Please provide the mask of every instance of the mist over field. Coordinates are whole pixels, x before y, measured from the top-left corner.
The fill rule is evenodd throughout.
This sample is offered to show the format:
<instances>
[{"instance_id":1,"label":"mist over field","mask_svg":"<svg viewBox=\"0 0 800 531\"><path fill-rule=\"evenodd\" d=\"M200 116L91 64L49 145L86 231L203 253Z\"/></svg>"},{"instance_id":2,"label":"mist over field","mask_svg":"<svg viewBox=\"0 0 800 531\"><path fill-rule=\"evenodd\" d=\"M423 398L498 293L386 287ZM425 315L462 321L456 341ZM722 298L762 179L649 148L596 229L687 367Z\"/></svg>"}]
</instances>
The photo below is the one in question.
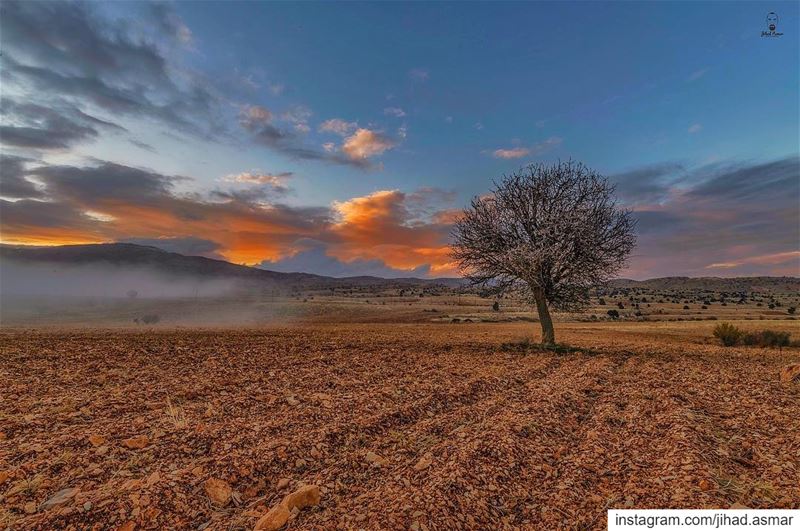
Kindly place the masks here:
<instances>
[{"instance_id":1,"label":"mist over field","mask_svg":"<svg viewBox=\"0 0 800 531\"><path fill-rule=\"evenodd\" d=\"M57 299L74 298L140 299L168 299L198 297L220 297L233 294L237 283L230 279L214 279L186 274L182 275L170 275L151 267L144 266L92 265L70 265L51 263L33 263L0 258L0 296L15 298Z\"/></svg>"}]
</instances>

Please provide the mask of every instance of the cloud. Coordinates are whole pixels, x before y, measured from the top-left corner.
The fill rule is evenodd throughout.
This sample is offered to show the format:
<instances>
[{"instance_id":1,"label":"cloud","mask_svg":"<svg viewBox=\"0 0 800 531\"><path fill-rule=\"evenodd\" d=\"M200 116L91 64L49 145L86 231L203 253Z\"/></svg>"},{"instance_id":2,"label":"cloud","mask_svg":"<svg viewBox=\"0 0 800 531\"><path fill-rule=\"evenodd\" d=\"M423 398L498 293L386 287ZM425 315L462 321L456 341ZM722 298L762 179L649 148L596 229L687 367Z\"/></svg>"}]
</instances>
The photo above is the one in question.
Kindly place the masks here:
<instances>
[{"instance_id":1,"label":"cloud","mask_svg":"<svg viewBox=\"0 0 800 531\"><path fill-rule=\"evenodd\" d=\"M708 68L707 67L695 71L688 77L688 81L690 82L698 80L706 74L708 70Z\"/></svg>"},{"instance_id":2,"label":"cloud","mask_svg":"<svg viewBox=\"0 0 800 531\"><path fill-rule=\"evenodd\" d=\"M305 134L310 132L310 126L308 125L308 121L313 114L311 110L304 106L296 106L282 113L281 117L284 121L289 122L298 133Z\"/></svg>"},{"instance_id":3,"label":"cloud","mask_svg":"<svg viewBox=\"0 0 800 531\"><path fill-rule=\"evenodd\" d=\"M530 156L536 156L545 153L560 146L563 142L562 138L553 136L549 138L542 142L533 145L530 149Z\"/></svg>"},{"instance_id":4,"label":"cloud","mask_svg":"<svg viewBox=\"0 0 800 531\"><path fill-rule=\"evenodd\" d=\"M327 120L318 126L321 132L331 132L345 136L355 129L355 134L345 138L341 151L332 143L325 143L322 150L303 144L297 133L304 134L310 131L306 121L312 114L302 106L281 114L282 119L291 123L294 131L287 130L272 123L273 117L271 112L261 106L249 106L244 108L240 118L240 123L251 135L253 141L295 159L327 162L367 169L374 167L367 159L395 146L395 142L379 133L364 129L357 129L357 124L338 119Z\"/></svg>"},{"instance_id":5,"label":"cloud","mask_svg":"<svg viewBox=\"0 0 800 531\"><path fill-rule=\"evenodd\" d=\"M293 172L283 172L276 174L272 174L257 172L242 172L238 174L230 174L223 177L224 181L230 182L252 184L269 184L277 187L284 185L287 179L293 176Z\"/></svg>"},{"instance_id":6,"label":"cloud","mask_svg":"<svg viewBox=\"0 0 800 531\"><path fill-rule=\"evenodd\" d=\"M700 123L695 123L688 128L688 133L692 134L697 133L701 131L703 127Z\"/></svg>"},{"instance_id":7,"label":"cloud","mask_svg":"<svg viewBox=\"0 0 800 531\"><path fill-rule=\"evenodd\" d=\"M328 254L347 262L357 259L369 259L378 258L395 268L411 269L425 263L431 264L431 273L436 276L451 275L455 272L454 266L450 260L448 244L450 226L439 223L434 217L420 218L415 213L413 201L419 201L419 197L410 202L407 194L397 190L382 190L371 194L333 203L334 222L329 231L338 244L328 249ZM417 194L431 193L423 190Z\"/></svg>"},{"instance_id":8,"label":"cloud","mask_svg":"<svg viewBox=\"0 0 800 531\"><path fill-rule=\"evenodd\" d=\"M235 199L249 202L262 201L272 198L286 195L290 190L286 182L293 176L293 172L284 172L276 174L271 174L255 171L253 172L243 172L236 174L231 174L224 176L221 180L224 182L250 186L248 190L227 190L229 191L215 190L211 193L214 198L229 199Z\"/></svg>"},{"instance_id":9,"label":"cloud","mask_svg":"<svg viewBox=\"0 0 800 531\"><path fill-rule=\"evenodd\" d=\"M342 151L349 157L354 160L366 159L371 157L380 155L396 146L396 142L390 138L379 132L364 128L358 128L353 135L346 138L342 146Z\"/></svg>"},{"instance_id":10,"label":"cloud","mask_svg":"<svg viewBox=\"0 0 800 531\"><path fill-rule=\"evenodd\" d=\"M674 162L667 162L642 167L610 176L611 181L616 184L616 189L618 196L628 203L633 204L642 202L657 203L667 198L675 182L685 170L682 165Z\"/></svg>"},{"instance_id":11,"label":"cloud","mask_svg":"<svg viewBox=\"0 0 800 531\"><path fill-rule=\"evenodd\" d=\"M250 131L253 131L270 123L272 119L272 113L265 107L258 105L245 105L240 109L239 120L242 127Z\"/></svg>"},{"instance_id":12,"label":"cloud","mask_svg":"<svg viewBox=\"0 0 800 531\"><path fill-rule=\"evenodd\" d=\"M746 265L754 264L761 265L777 265L794 263L798 270L800 270L800 251L789 251L779 253L757 256L744 257L734 262L714 263L708 265L705 269L731 269Z\"/></svg>"},{"instance_id":13,"label":"cloud","mask_svg":"<svg viewBox=\"0 0 800 531\"><path fill-rule=\"evenodd\" d=\"M388 107L384 109L384 114L389 116L393 116L399 118L405 117L406 115L405 111L398 107Z\"/></svg>"},{"instance_id":14,"label":"cloud","mask_svg":"<svg viewBox=\"0 0 800 531\"><path fill-rule=\"evenodd\" d=\"M162 175L151 170L98 161L89 166L39 165L33 161L13 161L3 166L3 190L7 181L19 186L19 175L30 176L43 184L41 189L28 186L17 196L37 196L13 201L0 200L0 218L5 243L82 243L130 240L154 242L161 247L183 245L197 238L213 242L219 246L208 250L236 263L280 262L310 248L296 243L312 240L324 243L326 255L364 271L378 271L378 260L388 268L407 274L428 271L437 276L454 273L446 247L450 227L439 220L436 205L442 205L452 196L450 192L434 189L421 189L409 195L398 191L384 191L335 203L328 207L293 207L280 203L271 179L254 173L242 178L249 187L239 190L215 190L206 195L176 193L176 185L187 177ZM250 184L251 180L267 182Z\"/></svg>"},{"instance_id":15,"label":"cloud","mask_svg":"<svg viewBox=\"0 0 800 531\"><path fill-rule=\"evenodd\" d=\"M13 98L4 97L0 106L2 125L0 125L0 143L9 146L39 150L65 149L80 143L96 139L100 133L97 129L113 132L118 132L126 130L116 124L96 118L85 113L76 107L64 102L54 102L52 106L48 107L32 103L18 103Z\"/></svg>"},{"instance_id":16,"label":"cloud","mask_svg":"<svg viewBox=\"0 0 800 531\"><path fill-rule=\"evenodd\" d=\"M492 154L495 158L508 159L520 158L526 156L530 154L530 150L526 148L520 147L508 149L498 149L492 152Z\"/></svg>"},{"instance_id":17,"label":"cloud","mask_svg":"<svg viewBox=\"0 0 800 531\"><path fill-rule=\"evenodd\" d=\"M194 41L194 37L191 31L177 14L172 9L170 5L164 2L152 2L146 4L155 26L160 29L163 33L170 36L179 43L188 48L192 48Z\"/></svg>"},{"instance_id":18,"label":"cloud","mask_svg":"<svg viewBox=\"0 0 800 531\"><path fill-rule=\"evenodd\" d=\"M708 199L712 198L727 202L736 202L757 201L762 199L779 200L778 204L785 203L787 199L796 201L800 195L800 159L794 156L763 163L743 164L717 164L702 168L697 173L703 177L702 181L688 193L692 197Z\"/></svg>"},{"instance_id":19,"label":"cloud","mask_svg":"<svg viewBox=\"0 0 800 531\"><path fill-rule=\"evenodd\" d=\"M621 196L634 206L634 216L638 219L639 243L632 259L629 275L648 276L682 275L691 276L708 275L710 269L724 275L798 275L797 262L772 263L752 257L782 257L796 250L800 235L797 218L800 195L800 158L793 156L766 162L731 162L686 169L676 164L665 164L633 170L627 180L635 186L626 193L625 187L620 186ZM642 182L635 185L637 175L641 176Z\"/></svg>"},{"instance_id":20,"label":"cloud","mask_svg":"<svg viewBox=\"0 0 800 531\"><path fill-rule=\"evenodd\" d=\"M206 137L218 134L220 128L218 99L208 83L191 71L167 60L156 42L135 34L134 26L124 20L103 18L95 4L58 2L10 2L3 5L3 15L0 19L0 45L2 49L2 80L6 89L29 95L44 106L56 101L66 101L81 109L96 109L111 115L155 120L183 133ZM174 30L179 38L186 39L187 33L177 25L177 18L162 16L160 20ZM39 138L31 131L16 131L30 137ZM90 140L95 136L87 132L81 139ZM60 143L71 145L74 136ZM163 13L163 7L155 7L156 11Z\"/></svg>"},{"instance_id":21,"label":"cloud","mask_svg":"<svg viewBox=\"0 0 800 531\"><path fill-rule=\"evenodd\" d=\"M289 257L276 261L263 261L258 267L265 269L282 272L300 272L335 277L374 276L388 278L427 277L430 272L430 266L426 264L408 270L393 268L378 258L370 259L355 259L349 262L345 262L327 254L328 244L315 240L301 240L296 244L304 249Z\"/></svg>"},{"instance_id":22,"label":"cloud","mask_svg":"<svg viewBox=\"0 0 800 531\"><path fill-rule=\"evenodd\" d=\"M544 141L534 145L529 148L523 147L505 148L497 149L491 152L493 157L503 159L514 159L529 156L535 156L540 155L557 147L564 141L558 137L550 137Z\"/></svg>"},{"instance_id":23,"label":"cloud","mask_svg":"<svg viewBox=\"0 0 800 531\"><path fill-rule=\"evenodd\" d=\"M341 136L347 136L357 129L358 124L354 122L348 122L339 118L335 118L324 121L320 124L318 128L320 132L328 132L337 134Z\"/></svg>"},{"instance_id":24,"label":"cloud","mask_svg":"<svg viewBox=\"0 0 800 531\"><path fill-rule=\"evenodd\" d=\"M424 82L428 80L430 76L429 70L425 69L419 68L415 68L409 71L409 76L413 81L420 82Z\"/></svg>"},{"instance_id":25,"label":"cloud","mask_svg":"<svg viewBox=\"0 0 800 531\"><path fill-rule=\"evenodd\" d=\"M129 142L133 145L139 148L152 153L156 153L157 152L155 148L149 144L133 139L129 139Z\"/></svg>"},{"instance_id":26,"label":"cloud","mask_svg":"<svg viewBox=\"0 0 800 531\"><path fill-rule=\"evenodd\" d=\"M0 197L11 199L42 198L44 195L39 186L27 179L27 174L26 165L31 162L31 159L0 153Z\"/></svg>"}]
</instances>

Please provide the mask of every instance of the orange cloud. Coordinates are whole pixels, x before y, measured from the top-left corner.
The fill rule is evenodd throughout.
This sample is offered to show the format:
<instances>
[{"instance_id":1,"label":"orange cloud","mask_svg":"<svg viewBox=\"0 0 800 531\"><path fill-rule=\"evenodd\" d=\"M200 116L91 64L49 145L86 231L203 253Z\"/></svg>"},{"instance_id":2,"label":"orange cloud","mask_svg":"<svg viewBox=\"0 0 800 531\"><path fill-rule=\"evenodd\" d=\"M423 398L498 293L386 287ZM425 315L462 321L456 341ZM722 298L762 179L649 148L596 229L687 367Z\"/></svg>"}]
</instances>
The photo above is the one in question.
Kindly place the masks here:
<instances>
[{"instance_id":1,"label":"orange cloud","mask_svg":"<svg viewBox=\"0 0 800 531\"><path fill-rule=\"evenodd\" d=\"M352 159L363 159L382 154L386 151L395 147L396 143L391 139L381 133L364 128L359 128L353 135L346 138L341 150Z\"/></svg>"},{"instance_id":2,"label":"orange cloud","mask_svg":"<svg viewBox=\"0 0 800 531\"><path fill-rule=\"evenodd\" d=\"M407 195L397 190L378 191L366 196L353 198L347 201L334 203L333 207L338 219L329 229L336 237L335 243L328 248L329 254L343 261L379 259L393 268L411 270L423 264L429 264L432 271L449 274L455 271L450 263L447 242L449 227L437 220L435 214L430 222L413 219L406 206Z\"/></svg>"},{"instance_id":3,"label":"orange cloud","mask_svg":"<svg viewBox=\"0 0 800 531\"><path fill-rule=\"evenodd\" d=\"M705 269L730 269L745 265L753 264L760 265L777 265L784 264L788 262L800 263L800 251L790 251L757 256L746 257L728 262L721 262L709 264ZM797 274L798 271L796 267L793 274Z\"/></svg>"}]
</instances>

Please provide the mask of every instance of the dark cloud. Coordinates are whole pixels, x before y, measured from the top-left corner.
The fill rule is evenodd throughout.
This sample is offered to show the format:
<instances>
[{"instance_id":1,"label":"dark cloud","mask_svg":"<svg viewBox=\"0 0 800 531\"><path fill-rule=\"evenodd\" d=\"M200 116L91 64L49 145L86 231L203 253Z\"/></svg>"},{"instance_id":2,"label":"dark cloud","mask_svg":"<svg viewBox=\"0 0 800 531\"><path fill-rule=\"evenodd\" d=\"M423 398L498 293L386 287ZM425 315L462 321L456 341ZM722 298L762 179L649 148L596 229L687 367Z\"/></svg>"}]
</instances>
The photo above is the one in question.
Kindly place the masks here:
<instances>
[{"instance_id":1,"label":"dark cloud","mask_svg":"<svg viewBox=\"0 0 800 531\"><path fill-rule=\"evenodd\" d=\"M156 153L157 151L154 147L149 144L134 139L130 139L129 142L133 145L139 148L152 153Z\"/></svg>"},{"instance_id":2,"label":"dark cloud","mask_svg":"<svg viewBox=\"0 0 800 531\"><path fill-rule=\"evenodd\" d=\"M26 164L32 161L27 158L4 154L0 154L0 197L11 199L42 198L44 194L35 184L26 179L27 172Z\"/></svg>"},{"instance_id":3,"label":"dark cloud","mask_svg":"<svg viewBox=\"0 0 800 531\"><path fill-rule=\"evenodd\" d=\"M763 260L763 257L780 256L797 249L800 238L800 225L796 222L800 200L800 167L796 155L768 162L713 164L688 171L664 190L642 188L641 197L660 197L659 204L635 208L634 215L638 220L639 244L630 263L635 276L771 274L799 274L796 261L794 270L788 265ZM660 176L670 173L644 168L640 173L646 181L649 174L657 184ZM711 266L719 263L743 265L723 269Z\"/></svg>"},{"instance_id":4,"label":"dark cloud","mask_svg":"<svg viewBox=\"0 0 800 531\"><path fill-rule=\"evenodd\" d=\"M29 199L23 199L18 201L12 201L0 200L0 220L5 234L33 232L51 234L47 229L54 229L59 232L74 233L83 232L84 237L92 233L92 221L74 207L68 203L44 201Z\"/></svg>"},{"instance_id":5,"label":"dark cloud","mask_svg":"<svg viewBox=\"0 0 800 531\"><path fill-rule=\"evenodd\" d=\"M660 163L613 175L609 178L617 187L617 193L622 200L629 203L658 202L666 197L678 174L684 171L683 166L677 163Z\"/></svg>"},{"instance_id":6,"label":"dark cloud","mask_svg":"<svg viewBox=\"0 0 800 531\"><path fill-rule=\"evenodd\" d=\"M240 190L213 190L210 194L211 198L226 201L234 201L246 203L263 202L269 200L273 200L278 197L285 195L289 190L284 187L276 187L269 185L262 185Z\"/></svg>"},{"instance_id":7,"label":"dark cloud","mask_svg":"<svg viewBox=\"0 0 800 531\"><path fill-rule=\"evenodd\" d=\"M155 43L136 37L125 22L108 20L100 17L92 3L42 2L3 2L3 15L0 19L0 43L2 50L3 83L33 95L43 104L55 99L68 98L81 108L96 107L114 115L126 115L155 119L173 128L193 134L208 136L220 127L216 115L216 99L206 82L184 70L180 85L174 81L166 59Z\"/></svg>"},{"instance_id":8,"label":"dark cloud","mask_svg":"<svg viewBox=\"0 0 800 531\"><path fill-rule=\"evenodd\" d=\"M9 98L4 98L0 107L0 112L4 124L0 126L0 142L8 146L40 150L65 149L79 143L99 137L98 127L109 130L124 131L119 125L88 115L77 108L63 102L57 102L48 107L32 103L19 103Z\"/></svg>"},{"instance_id":9,"label":"dark cloud","mask_svg":"<svg viewBox=\"0 0 800 531\"><path fill-rule=\"evenodd\" d=\"M691 190L690 195L699 198L711 198L740 201L755 200L763 200L769 197L779 196L797 202L800 198L800 158L795 156L760 164L741 164L724 166L712 169L713 176Z\"/></svg>"},{"instance_id":10,"label":"dark cloud","mask_svg":"<svg viewBox=\"0 0 800 531\"><path fill-rule=\"evenodd\" d=\"M158 173L146 170L108 162L102 162L95 166L85 167L63 166L44 166L30 170L30 174L35 175L45 184L48 195L62 201L69 201L90 208L95 205L113 202L127 202L152 204L170 196L175 177L167 177Z\"/></svg>"},{"instance_id":11,"label":"dark cloud","mask_svg":"<svg viewBox=\"0 0 800 531\"><path fill-rule=\"evenodd\" d=\"M430 264L422 265L410 270L392 268L380 259L357 259L346 262L340 260L328 254L328 243L312 240L302 240L294 243L298 246L305 249L290 257L275 261L264 261L258 266L261 268L281 272L301 272L335 277L374 276L388 278L427 277L430 272Z\"/></svg>"}]
</instances>

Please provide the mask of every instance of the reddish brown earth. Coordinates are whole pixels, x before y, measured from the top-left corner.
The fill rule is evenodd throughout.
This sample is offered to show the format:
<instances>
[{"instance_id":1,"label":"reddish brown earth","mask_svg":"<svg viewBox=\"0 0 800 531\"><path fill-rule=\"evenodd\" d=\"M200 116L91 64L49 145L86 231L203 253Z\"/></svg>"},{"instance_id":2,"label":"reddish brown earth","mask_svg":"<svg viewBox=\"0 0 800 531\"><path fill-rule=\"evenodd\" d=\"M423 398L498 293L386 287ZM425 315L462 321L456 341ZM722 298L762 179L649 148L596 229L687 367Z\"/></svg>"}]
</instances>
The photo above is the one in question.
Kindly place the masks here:
<instances>
[{"instance_id":1,"label":"reddish brown earth","mask_svg":"<svg viewBox=\"0 0 800 531\"><path fill-rule=\"evenodd\" d=\"M502 344L523 337L531 324L323 325L265 330L143 331L5 331L0 337L0 525L16 529L252 529L259 517L301 484L316 484L321 490L321 504L294 512L287 529L366 528L370 529L605 528L606 508L725 508L737 503L753 508L800 507L800 383L780 383L781 368L800 361L798 349L723 348L708 343L690 323L655 328L646 323L621 328L576 323L562 326L562 340L591 350L566 353L541 352Z\"/></svg>"}]
</instances>

